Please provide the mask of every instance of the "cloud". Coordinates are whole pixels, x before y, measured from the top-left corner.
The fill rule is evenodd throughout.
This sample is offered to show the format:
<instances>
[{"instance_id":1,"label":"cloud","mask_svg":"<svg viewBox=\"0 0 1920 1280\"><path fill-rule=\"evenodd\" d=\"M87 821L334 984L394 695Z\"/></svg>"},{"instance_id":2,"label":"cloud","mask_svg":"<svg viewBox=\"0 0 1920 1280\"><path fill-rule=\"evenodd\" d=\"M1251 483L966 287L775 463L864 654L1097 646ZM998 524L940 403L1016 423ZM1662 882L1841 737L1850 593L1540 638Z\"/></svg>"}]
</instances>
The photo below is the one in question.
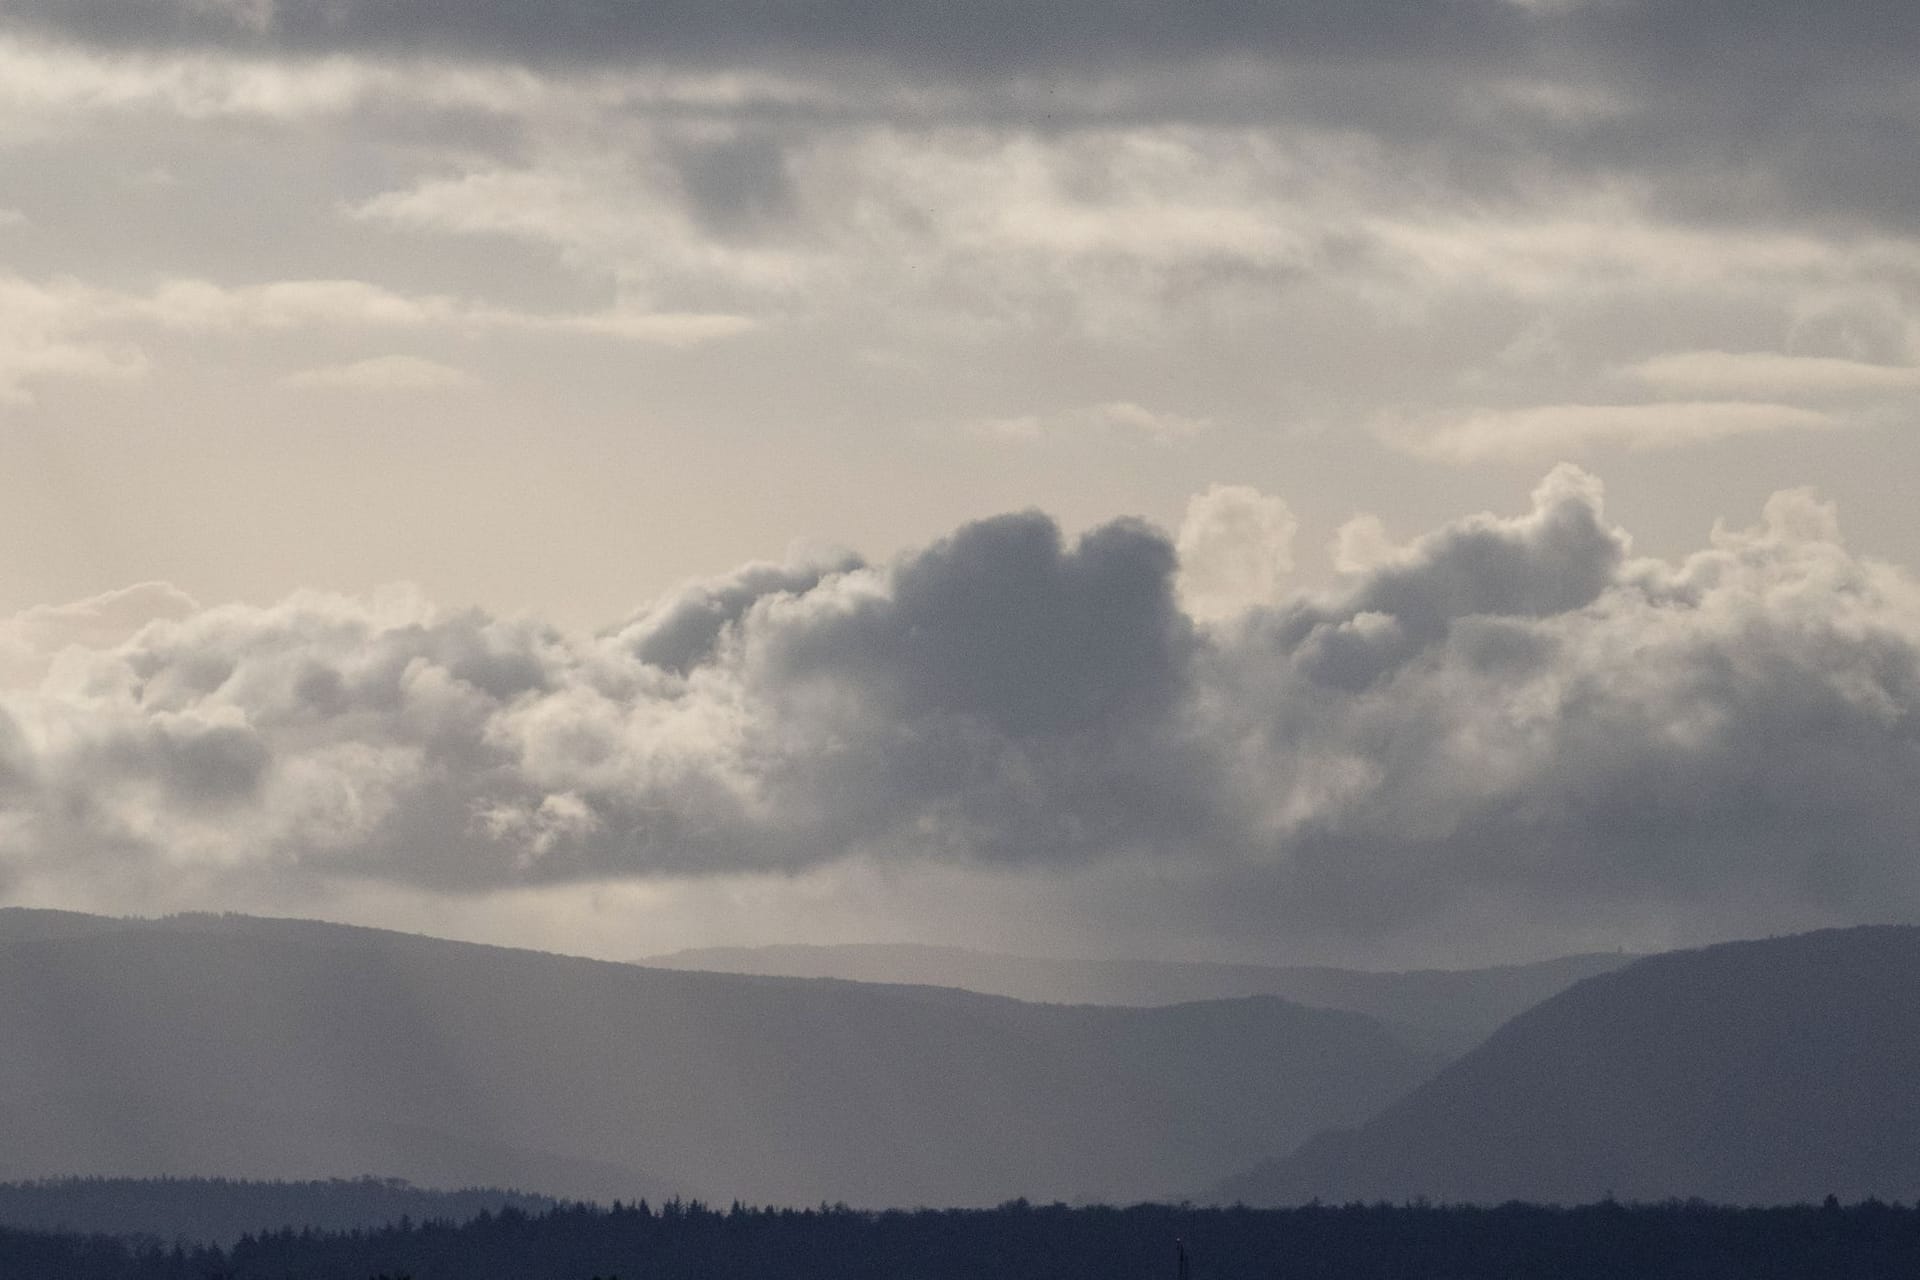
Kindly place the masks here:
<instances>
[{"instance_id":1,"label":"cloud","mask_svg":"<svg viewBox=\"0 0 1920 1280\"><path fill-rule=\"evenodd\" d=\"M283 385L305 390L402 391L459 390L479 386L479 380L461 369L419 357L391 355L364 359L345 364L320 367L299 371L283 379Z\"/></svg>"},{"instance_id":2,"label":"cloud","mask_svg":"<svg viewBox=\"0 0 1920 1280\"><path fill-rule=\"evenodd\" d=\"M620 62L639 57L730 61L745 58L822 58L857 48L925 73L1006 65L1023 68L1057 62L1122 63L1149 49L1174 57L1215 57L1250 51L1362 59L1432 53L1466 55L1511 44L1522 25L1512 7L1494 0L1460 0L1435 13L1426 6L1399 3L1362 21L1333 4L1212 6L1205 14L1081 3L1043 14L1003 1L959 12L924 0L909 0L876 23L871 11L849 2L818 5L803 18L753 0L698 6L609 6L586 0L393 6L373 0L276 0L272 3L213 3L208 0L47 0L10 9L14 23L115 45L171 45L307 52L352 49L391 53L450 52L533 61Z\"/></svg>"},{"instance_id":3,"label":"cloud","mask_svg":"<svg viewBox=\"0 0 1920 1280\"><path fill-rule=\"evenodd\" d=\"M14 620L13 645L61 651L35 685L0 694L0 795L9 835L0 862L14 883L73 900L104 884L209 885L209 892L386 884L417 894L507 891L581 882L680 883L859 865L900 880L979 884L980 901L1025 897L1114 926L1147 920L1226 946L1494 956L1612 938L1640 943L1920 914L1920 865L1911 855L1920 770L1920 583L1846 550L1832 509L1799 490L1775 496L1756 528L1717 530L1710 545L1675 562L1636 559L1587 473L1559 467L1520 514L1464 517L1376 556L1330 591L1286 597L1224 629L1196 629L1179 603L1176 546L1152 527L1117 521L1071 541L1035 512L982 521L890 563L765 564L684 588L600 634L432 607L404 591L366 599L300 594L276 605L200 608L161 585ZM1271 534L1265 499L1216 489L1199 507L1257 515Z\"/></svg>"},{"instance_id":4,"label":"cloud","mask_svg":"<svg viewBox=\"0 0 1920 1280\"><path fill-rule=\"evenodd\" d=\"M1721 401L1678 401L1621 405L1564 404L1502 410L1480 410L1411 426L1397 425L1385 432L1389 442L1414 453L1455 463L1567 453L1596 446L1615 445L1638 450L1677 448L1752 434L1837 427L1838 421L1826 413L1801 407L1763 402Z\"/></svg>"},{"instance_id":5,"label":"cloud","mask_svg":"<svg viewBox=\"0 0 1920 1280\"><path fill-rule=\"evenodd\" d=\"M0 274L0 403L31 403L33 386L44 380L65 378L122 380L141 377L150 365L145 353L125 341L92 332L97 311L97 293L69 280L40 285Z\"/></svg>"},{"instance_id":6,"label":"cloud","mask_svg":"<svg viewBox=\"0 0 1920 1280\"><path fill-rule=\"evenodd\" d=\"M1005 863L1083 858L1149 839L1165 826L1151 799L1164 786L1166 714L1178 704L1193 637L1171 598L1172 549L1149 529L1116 523L1069 545L1037 514L984 522L893 566L760 567L674 596L602 636L567 635L535 622L440 614L406 597L369 602L305 594L268 610L227 606L147 628L125 644L58 667L38 692L1 703L36 796L15 815L54 868L80 851L136 875L156 868L378 878L467 889L527 881L799 867L886 845ZM1131 742L1127 751L1092 748L1114 737Z\"/></svg>"},{"instance_id":7,"label":"cloud","mask_svg":"<svg viewBox=\"0 0 1920 1280\"><path fill-rule=\"evenodd\" d=\"M1823 398L1910 392L1920 388L1920 367L1879 364L1837 357L1758 352L1693 351L1672 353L1647 359L1624 370L1625 376L1666 391L1687 395L1744 395L1784 399Z\"/></svg>"},{"instance_id":8,"label":"cloud","mask_svg":"<svg viewBox=\"0 0 1920 1280\"><path fill-rule=\"evenodd\" d=\"M528 170L482 170L451 178L429 179L410 188L377 195L350 208L351 217L397 228L521 239L553 247L576 267L613 273L635 287L658 288L688 277L758 293L788 291L803 283L808 265L801 255L775 247L729 244L707 233L676 169L666 157L651 153L643 138L626 140L626 155L571 159L562 167Z\"/></svg>"},{"instance_id":9,"label":"cloud","mask_svg":"<svg viewBox=\"0 0 1920 1280\"><path fill-rule=\"evenodd\" d=\"M817 590L830 576L851 573L865 567L857 557L848 557L822 564L751 563L722 578L689 584L637 615L620 629L621 639L630 653L644 664L684 675L719 658L719 646L736 634L743 616L758 604L772 598L796 598Z\"/></svg>"},{"instance_id":10,"label":"cloud","mask_svg":"<svg viewBox=\"0 0 1920 1280\"><path fill-rule=\"evenodd\" d=\"M733 337L758 327L756 320L733 314L651 310L620 304L598 311L545 312L514 309L446 295L401 293L370 282L350 279L288 280L232 287L196 278L172 278L143 293L103 288L70 279L38 281L0 274L0 402L29 403L35 385L52 378L131 379L147 374L153 363L140 341L162 333L245 336L314 327L402 331L438 331L469 338L559 333L680 348ZM363 388L434 376L445 386L450 369L430 376L425 360L392 356L342 368L294 373L288 383L297 387L354 385Z\"/></svg>"},{"instance_id":11,"label":"cloud","mask_svg":"<svg viewBox=\"0 0 1920 1280\"><path fill-rule=\"evenodd\" d=\"M1355 690L1371 687L1449 637L1459 622L1481 618L1541 618L1576 610L1598 598L1624 559L1628 545L1624 534L1603 521L1599 482L1576 467L1563 463L1534 491L1532 512L1511 520L1485 515L1464 519L1423 537L1385 559L1342 594L1327 600L1299 600L1274 611L1269 625L1298 670L1316 682Z\"/></svg>"},{"instance_id":12,"label":"cloud","mask_svg":"<svg viewBox=\"0 0 1920 1280\"><path fill-rule=\"evenodd\" d=\"M756 111L713 129L728 143L690 142L669 122L620 122L604 144L569 136L538 148L531 162L475 166L455 176L437 175L355 202L347 210L357 223L407 232L510 239L553 251L567 267L665 305L724 305L755 315L876 311L889 329L992 326L1027 332L1045 316L1100 336L1147 334L1224 307L1258 305L1266 286L1311 269L1335 234L1325 224L1337 212L1286 188L1305 166L1332 167L1331 147L1292 148L1250 133L1148 128L1086 129L1054 137L946 126L939 120L909 131L880 118L849 127L770 130ZM748 211L720 208L715 171L757 165ZM1138 406L1115 404L1070 411L1114 419L1144 414ZM1154 412L1160 429L1189 430L1199 425ZM1008 429L1040 431L1051 415L1035 415Z\"/></svg>"},{"instance_id":13,"label":"cloud","mask_svg":"<svg viewBox=\"0 0 1920 1280\"><path fill-rule=\"evenodd\" d=\"M151 622L183 619L198 610L198 603L169 583L150 581L65 605L33 607L0 621L0 687L37 683L53 660L68 647L79 651L111 649L125 642Z\"/></svg>"},{"instance_id":14,"label":"cloud","mask_svg":"<svg viewBox=\"0 0 1920 1280\"><path fill-rule=\"evenodd\" d=\"M1190 499L1175 542L1180 562L1179 592L1186 611L1200 620L1224 618L1278 602L1293 564L1292 544L1299 523L1285 502L1247 486L1215 484Z\"/></svg>"},{"instance_id":15,"label":"cloud","mask_svg":"<svg viewBox=\"0 0 1920 1280\"><path fill-rule=\"evenodd\" d=\"M1351 518L1338 527L1329 548L1329 554L1337 571L1344 573L1362 573L1373 569L1393 558L1396 550L1384 523L1377 515L1362 513Z\"/></svg>"},{"instance_id":16,"label":"cloud","mask_svg":"<svg viewBox=\"0 0 1920 1280\"><path fill-rule=\"evenodd\" d=\"M1206 341L1239 381L1260 376L1250 351L1337 329L1342 352L1384 348L1423 406L1451 399L1461 364L1480 358L1519 378L1495 353L1531 322L1561 336L1556 387L1531 386L1504 402L1585 403L1600 378L1661 342L1678 350L1769 345L1811 298L1838 294L1913 309L1920 259L1905 217L1873 213L1898 165L1862 158L1851 219L1825 211L1845 182L1783 191L1801 158L1852 136L1912 137L1911 103L1845 77L1817 107L1771 112L1786 132L1728 175L1723 131L1747 129L1737 111L1702 111L1690 92L1748 97L1736 80L1644 85L1646 59L1625 56L1626 30L1666 39L1666 18L1634 5L1603 25L1583 6L1449 5L1458 21L1487 25L1481 43L1419 15L1309 11L1055 16L1040 24L1074 41L1022 40L1018 57L958 58L957 48L1003 39L976 10L876 33L824 25L789 39L780 16L753 4L709 31L710 15L583 5L557 27L500 3L414 26L378 5L207 6L177 0L167 22L139 5L25 5L0 35L0 100L8 126L106 146L138 121L171 138L224 136L238 117L287 145L283 162L335 195L322 244L354 246L329 265L350 276L381 254L427 255L441 281L499 249L562 269L544 296L616 296L605 314L536 317L471 298L442 298L448 324L691 345L774 325L902 352L919 341L1128 346L1155 338L1172 352ZM1377 360L1300 370L1301 395L1344 425L1375 408ZM1725 389L1684 396L1700 403L1799 400L1804 393ZM1002 426L1045 434L1057 413L1014 414ZM1039 404L1100 403L1112 389L1089 385ZM342 148L359 158L350 184L327 157ZM1449 344L1410 344L1420 324L1449 333ZM646 28L647 57L610 55ZM942 24L973 36L919 47Z\"/></svg>"},{"instance_id":17,"label":"cloud","mask_svg":"<svg viewBox=\"0 0 1920 1280\"><path fill-rule=\"evenodd\" d=\"M167 281L147 297L104 297L105 312L190 332L277 330L313 325L406 329L438 328L473 335L496 333L573 333L678 346L736 335L755 327L753 320L733 315L654 311L620 306L592 312L530 312L437 294L403 294L369 282L350 279L290 280L228 287L201 279Z\"/></svg>"},{"instance_id":18,"label":"cloud","mask_svg":"<svg viewBox=\"0 0 1920 1280\"><path fill-rule=\"evenodd\" d=\"M537 86L524 74L428 63L407 66L341 57L300 59L239 54L218 49L134 48L105 52L70 42L22 39L0 23L0 101L16 119L10 125L55 129L80 118L158 112L194 121L247 118L279 122L342 116L378 102L408 102L419 107L495 112L525 107L538 96Z\"/></svg>"},{"instance_id":19,"label":"cloud","mask_svg":"<svg viewBox=\"0 0 1920 1280\"><path fill-rule=\"evenodd\" d=\"M759 104L710 112L619 110L596 101L525 117L531 143L498 160L463 160L345 205L357 224L402 233L510 240L552 253L570 272L611 284L660 308L830 320L905 341L918 334L1008 336L1125 345L1172 334L1232 346L1253 333L1359 325L1353 346L1389 341L1403 353L1409 326L1453 325L1488 342L1487 360L1512 374L1512 336L1481 335L1491 316L1528 315L1552 333L1579 332L1602 348L1549 352L1563 382L1588 369L1601 374L1677 322L1736 297L1746 324L1774 316L1782 330L1811 298L1895 299L1920 295L1920 255L1904 223L1845 237L1820 224L1673 217L1657 184L1624 183L1606 173L1543 173L1509 155L1485 161L1522 170L1483 189L1463 183L1455 157L1468 144L1275 114L1250 124L1166 121L1122 108L1093 112L1070 127L1032 127L1016 119L981 119L968 103L893 103L884 84L863 107ZM1062 412L999 415L1005 433L1045 434ZM1459 365L1406 351L1403 371L1455 375ZM1769 397L1728 391L1690 398L1717 403ZM583 134L579 118L604 122Z\"/></svg>"},{"instance_id":20,"label":"cloud","mask_svg":"<svg viewBox=\"0 0 1920 1280\"><path fill-rule=\"evenodd\" d=\"M1213 425L1209 419L1153 410L1129 401L1112 401L1051 414L1035 414L981 419L967 425L970 433L994 439L1025 442L1078 437L1132 438L1163 445L1179 443L1208 431Z\"/></svg>"},{"instance_id":21,"label":"cloud","mask_svg":"<svg viewBox=\"0 0 1920 1280\"><path fill-rule=\"evenodd\" d=\"M1920 32L1880 4L1838 4L1820 25L1783 14L1777 0L1729 0L1692 19L1654 3L1521 4L1506 0L1451 0L1443 5L1213 4L1198 8L1099 4L946 6L915 0L892 7L881 22L857 4L813 5L805 19L756 0L700 6L610 5L581 0L397 5L371 0L228 4L197 0L28 0L10 6L2 30L27 52L0 71L0 94L96 110L155 99L203 118L235 112L287 118L432 95L463 111L514 114L569 85L616 117L652 105L792 111L794 124L997 125L1015 132L1164 125L1345 135L1394 154L1409 168L1441 151L1449 213L1580 186L1636 195L1678 221L1774 228L1797 217L1867 224L1899 237L1916 193L1909 66ZM708 193L776 188L727 186L745 151L714 147L694 168ZM1245 237L1229 209L1216 225Z\"/></svg>"}]
</instances>

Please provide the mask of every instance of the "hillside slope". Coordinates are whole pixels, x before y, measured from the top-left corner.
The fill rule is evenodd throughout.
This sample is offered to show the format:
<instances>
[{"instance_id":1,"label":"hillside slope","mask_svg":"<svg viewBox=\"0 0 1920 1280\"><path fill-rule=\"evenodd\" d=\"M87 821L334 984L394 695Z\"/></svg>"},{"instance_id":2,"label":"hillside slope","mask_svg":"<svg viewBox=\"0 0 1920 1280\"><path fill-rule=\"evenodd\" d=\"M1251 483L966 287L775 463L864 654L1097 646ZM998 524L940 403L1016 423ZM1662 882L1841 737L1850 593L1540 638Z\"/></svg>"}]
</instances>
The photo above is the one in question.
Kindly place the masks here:
<instances>
[{"instance_id":1,"label":"hillside slope","mask_svg":"<svg viewBox=\"0 0 1920 1280\"><path fill-rule=\"evenodd\" d=\"M1920 1195L1920 1090L1920 927L1870 927L1719 946L1646 958L1617 973L1589 979L1510 1022L1476 1050L1355 1131L1323 1134L1294 1153L1220 1185L1217 1198L1255 1203L1427 1197L1448 1201L1647 1199L1694 1196L1736 1203L1794 1202L1834 1195L1909 1200Z\"/></svg>"},{"instance_id":2,"label":"hillside slope","mask_svg":"<svg viewBox=\"0 0 1920 1280\"><path fill-rule=\"evenodd\" d=\"M1205 1184L1255 1160L1273 1140L1362 1119L1429 1072L1435 1063L1361 1016L1258 998L1140 1009L1045 1006L943 989L673 972L318 924L219 917L18 928L0 916L0 1179L92 1174L313 1178L375 1173L435 1186L489 1184L604 1198L673 1193L787 1203L983 1204L1013 1197L1131 1199Z\"/></svg>"}]
</instances>

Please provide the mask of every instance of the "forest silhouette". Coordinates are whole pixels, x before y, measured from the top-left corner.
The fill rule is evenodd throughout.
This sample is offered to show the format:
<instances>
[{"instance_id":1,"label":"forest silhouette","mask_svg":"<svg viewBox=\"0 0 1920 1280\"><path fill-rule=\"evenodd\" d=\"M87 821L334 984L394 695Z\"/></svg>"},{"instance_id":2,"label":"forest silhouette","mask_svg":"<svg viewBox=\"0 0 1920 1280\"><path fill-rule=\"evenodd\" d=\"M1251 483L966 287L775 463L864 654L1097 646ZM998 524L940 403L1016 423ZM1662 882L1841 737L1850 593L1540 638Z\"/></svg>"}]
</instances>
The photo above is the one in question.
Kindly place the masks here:
<instances>
[{"instance_id":1,"label":"forest silhouette","mask_svg":"<svg viewBox=\"0 0 1920 1280\"><path fill-rule=\"evenodd\" d=\"M1830 1198L1824 1205L1736 1209L1692 1201L1637 1206L1612 1202L1569 1208L1514 1204L1489 1208L1386 1204L1265 1209L1146 1205L1127 1208L1036 1206L1018 1200L991 1210L714 1209L696 1202L485 1213L464 1224L400 1222L378 1230L329 1233L289 1229L243 1239L229 1249L132 1244L111 1238L0 1230L0 1273L14 1280L400 1280L755 1280L1173 1280L1183 1242L1193 1280L1403 1280L1407 1277L1587 1280L1769 1280L1815 1276L1910 1277L1920 1270L1920 1208L1869 1201L1845 1207Z\"/></svg>"}]
</instances>

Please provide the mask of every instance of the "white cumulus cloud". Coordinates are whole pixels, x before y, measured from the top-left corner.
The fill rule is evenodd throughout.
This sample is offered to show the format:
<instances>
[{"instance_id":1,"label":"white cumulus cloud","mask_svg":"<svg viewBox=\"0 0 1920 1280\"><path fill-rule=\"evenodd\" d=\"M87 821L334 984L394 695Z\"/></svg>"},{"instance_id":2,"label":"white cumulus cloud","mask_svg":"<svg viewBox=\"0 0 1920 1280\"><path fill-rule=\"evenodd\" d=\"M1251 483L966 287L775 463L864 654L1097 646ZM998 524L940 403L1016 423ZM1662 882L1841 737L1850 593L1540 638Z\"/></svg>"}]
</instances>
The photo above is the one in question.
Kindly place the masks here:
<instances>
[{"instance_id":1,"label":"white cumulus cloud","mask_svg":"<svg viewBox=\"0 0 1920 1280\"><path fill-rule=\"evenodd\" d=\"M1184 607L1196 618L1217 619L1278 602L1293 564L1293 543L1299 521L1284 501L1248 486L1216 484L1189 500L1176 542L1180 563L1179 590Z\"/></svg>"}]
</instances>

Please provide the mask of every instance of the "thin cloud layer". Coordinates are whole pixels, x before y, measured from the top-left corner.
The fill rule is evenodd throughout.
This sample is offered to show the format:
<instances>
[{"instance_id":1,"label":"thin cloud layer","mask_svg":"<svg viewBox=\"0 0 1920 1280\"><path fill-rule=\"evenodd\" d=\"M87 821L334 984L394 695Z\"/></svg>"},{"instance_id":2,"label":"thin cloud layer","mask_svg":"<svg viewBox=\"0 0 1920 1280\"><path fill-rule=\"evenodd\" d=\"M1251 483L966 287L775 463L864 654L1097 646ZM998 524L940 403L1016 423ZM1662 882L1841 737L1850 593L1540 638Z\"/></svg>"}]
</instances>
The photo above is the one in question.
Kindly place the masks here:
<instances>
[{"instance_id":1,"label":"thin cloud layer","mask_svg":"<svg viewBox=\"0 0 1920 1280\"><path fill-rule=\"evenodd\" d=\"M479 380L464 370L415 356L389 355L366 358L340 365L322 366L300 371L287 377L284 384L303 390L327 391L394 392L440 391L469 389L479 385Z\"/></svg>"},{"instance_id":2,"label":"thin cloud layer","mask_svg":"<svg viewBox=\"0 0 1920 1280\"><path fill-rule=\"evenodd\" d=\"M198 607L161 588L15 620L7 634L62 642L43 675L0 696L0 873L15 888L77 900L108 878L235 887L393 886L397 893L458 895L523 886L773 876L842 864L887 867L895 877L1023 876L1040 892L1119 916L1151 909L1182 918L1194 938L1397 946L1492 936L1688 936L1920 913L1920 866L1910 848L1920 788L1920 587L1904 572L1849 553L1830 509L1803 492L1776 495L1758 528L1716 531L1712 545L1676 562L1635 559L1589 474L1560 467L1519 516L1470 516L1371 557L1339 586L1198 629L1178 603L1179 551L1163 531L1122 520L1070 540L1038 512L981 521L890 563L762 564L673 594L614 629L585 635L527 619L440 611L405 593L364 599L304 594L271 606ZM1269 520L1229 527L1272 549Z\"/></svg>"},{"instance_id":3,"label":"thin cloud layer","mask_svg":"<svg viewBox=\"0 0 1920 1280\"><path fill-rule=\"evenodd\" d=\"M1838 425L1832 415L1804 407L1762 402L1684 401L1637 404L1574 404L1541 406L1515 410L1482 410L1432 424L1388 429L1387 438L1398 446L1436 459L1469 464L1488 459L1562 454L1598 442L1620 443L1631 449L1667 449L1752 434L1823 429Z\"/></svg>"}]
</instances>

